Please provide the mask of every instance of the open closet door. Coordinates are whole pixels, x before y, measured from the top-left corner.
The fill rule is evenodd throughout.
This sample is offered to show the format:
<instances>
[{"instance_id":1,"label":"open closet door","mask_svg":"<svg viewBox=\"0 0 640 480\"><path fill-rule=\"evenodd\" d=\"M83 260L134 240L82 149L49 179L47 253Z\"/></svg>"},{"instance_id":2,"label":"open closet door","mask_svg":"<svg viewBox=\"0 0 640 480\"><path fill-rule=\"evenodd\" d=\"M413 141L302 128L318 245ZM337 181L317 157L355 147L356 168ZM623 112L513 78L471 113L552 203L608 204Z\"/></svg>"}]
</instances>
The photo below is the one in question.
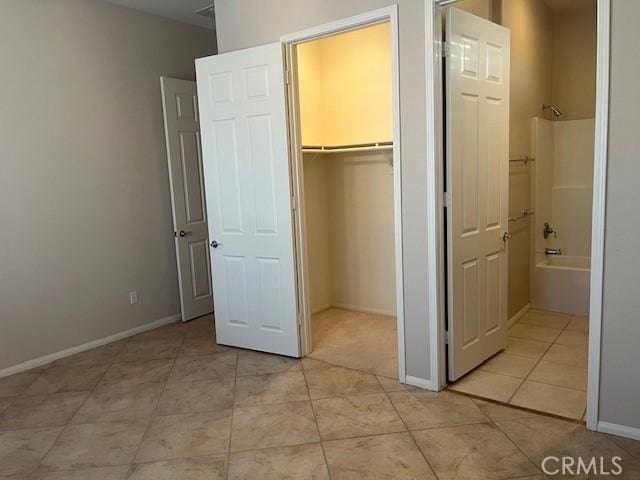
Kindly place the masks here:
<instances>
[{"instance_id":1,"label":"open closet door","mask_svg":"<svg viewBox=\"0 0 640 480\"><path fill-rule=\"evenodd\" d=\"M277 43L195 60L200 111L205 185L212 264L215 318L217 341L222 344L298 357L299 349L292 223L292 214L284 76L283 48Z\"/></svg>"},{"instance_id":2,"label":"open closet door","mask_svg":"<svg viewBox=\"0 0 640 480\"><path fill-rule=\"evenodd\" d=\"M509 112L510 35L508 29L455 8L448 8L445 38L449 49L446 60L446 145L448 206L447 211L448 239L448 305L449 323L448 374L450 380L455 380L507 346L507 238L508 192Z\"/></svg>"}]
</instances>

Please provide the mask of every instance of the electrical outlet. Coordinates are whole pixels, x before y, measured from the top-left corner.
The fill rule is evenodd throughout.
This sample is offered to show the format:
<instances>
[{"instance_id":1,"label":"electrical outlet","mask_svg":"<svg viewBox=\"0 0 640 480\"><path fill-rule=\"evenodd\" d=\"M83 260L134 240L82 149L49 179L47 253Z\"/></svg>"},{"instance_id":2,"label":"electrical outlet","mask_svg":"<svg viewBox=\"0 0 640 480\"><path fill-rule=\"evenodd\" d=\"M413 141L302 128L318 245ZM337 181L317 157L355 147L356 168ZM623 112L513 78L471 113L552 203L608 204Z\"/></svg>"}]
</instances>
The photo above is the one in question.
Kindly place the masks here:
<instances>
[{"instance_id":1,"label":"electrical outlet","mask_svg":"<svg viewBox=\"0 0 640 480\"><path fill-rule=\"evenodd\" d=\"M138 291L136 290L129 292L129 296L130 304L133 305L138 303Z\"/></svg>"}]
</instances>

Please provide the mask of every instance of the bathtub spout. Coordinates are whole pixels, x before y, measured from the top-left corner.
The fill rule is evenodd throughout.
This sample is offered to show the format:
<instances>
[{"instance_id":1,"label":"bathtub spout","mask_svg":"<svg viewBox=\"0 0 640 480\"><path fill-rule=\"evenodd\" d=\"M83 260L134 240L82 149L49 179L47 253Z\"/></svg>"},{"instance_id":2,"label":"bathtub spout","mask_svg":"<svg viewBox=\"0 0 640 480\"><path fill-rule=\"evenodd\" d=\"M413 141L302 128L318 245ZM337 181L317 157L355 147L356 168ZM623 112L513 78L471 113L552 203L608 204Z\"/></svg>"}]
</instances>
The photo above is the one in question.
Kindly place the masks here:
<instances>
[{"instance_id":1,"label":"bathtub spout","mask_svg":"<svg viewBox=\"0 0 640 480\"><path fill-rule=\"evenodd\" d=\"M545 248L545 255L562 255L562 250L559 248Z\"/></svg>"}]
</instances>

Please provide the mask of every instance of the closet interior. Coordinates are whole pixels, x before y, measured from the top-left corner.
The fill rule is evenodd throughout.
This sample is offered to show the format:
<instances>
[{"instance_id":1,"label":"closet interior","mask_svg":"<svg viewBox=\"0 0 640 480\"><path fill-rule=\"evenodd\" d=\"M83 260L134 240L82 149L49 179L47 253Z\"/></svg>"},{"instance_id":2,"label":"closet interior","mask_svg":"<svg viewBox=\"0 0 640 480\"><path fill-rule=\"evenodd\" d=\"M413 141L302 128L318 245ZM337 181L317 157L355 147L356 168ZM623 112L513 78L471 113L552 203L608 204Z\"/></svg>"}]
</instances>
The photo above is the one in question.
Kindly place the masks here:
<instances>
[{"instance_id":1,"label":"closet interior","mask_svg":"<svg viewBox=\"0 0 640 480\"><path fill-rule=\"evenodd\" d=\"M394 378L398 372L395 274L393 132L392 61L391 26L386 22L297 45L297 73L300 123L303 159L305 231L311 312L312 358L334 364Z\"/></svg>"}]
</instances>

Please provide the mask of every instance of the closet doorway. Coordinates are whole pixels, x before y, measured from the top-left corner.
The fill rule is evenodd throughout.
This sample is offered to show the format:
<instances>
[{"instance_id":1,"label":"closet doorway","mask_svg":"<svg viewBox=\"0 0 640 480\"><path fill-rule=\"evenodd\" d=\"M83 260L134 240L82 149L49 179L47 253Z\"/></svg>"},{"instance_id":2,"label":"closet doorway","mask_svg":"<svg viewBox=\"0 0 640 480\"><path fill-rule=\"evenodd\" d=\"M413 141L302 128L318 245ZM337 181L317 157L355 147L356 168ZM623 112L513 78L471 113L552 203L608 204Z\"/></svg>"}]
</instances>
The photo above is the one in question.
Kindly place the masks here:
<instances>
[{"instance_id":1,"label":"closet doorway","mask_svg":"<svg viewBox=\"0 0 640 480\"><path fill-rule=\"evenodd\" d=\"M403 332L400 198L401 194L398 131L397 53L395 10L391 9L378 18L358 18L289 36L285 41L287 49L292 160L293 191L298 200L294 212L301 339L301 352L313 359L404 381L404 336Z\"/></svg>"}]
</instances>

